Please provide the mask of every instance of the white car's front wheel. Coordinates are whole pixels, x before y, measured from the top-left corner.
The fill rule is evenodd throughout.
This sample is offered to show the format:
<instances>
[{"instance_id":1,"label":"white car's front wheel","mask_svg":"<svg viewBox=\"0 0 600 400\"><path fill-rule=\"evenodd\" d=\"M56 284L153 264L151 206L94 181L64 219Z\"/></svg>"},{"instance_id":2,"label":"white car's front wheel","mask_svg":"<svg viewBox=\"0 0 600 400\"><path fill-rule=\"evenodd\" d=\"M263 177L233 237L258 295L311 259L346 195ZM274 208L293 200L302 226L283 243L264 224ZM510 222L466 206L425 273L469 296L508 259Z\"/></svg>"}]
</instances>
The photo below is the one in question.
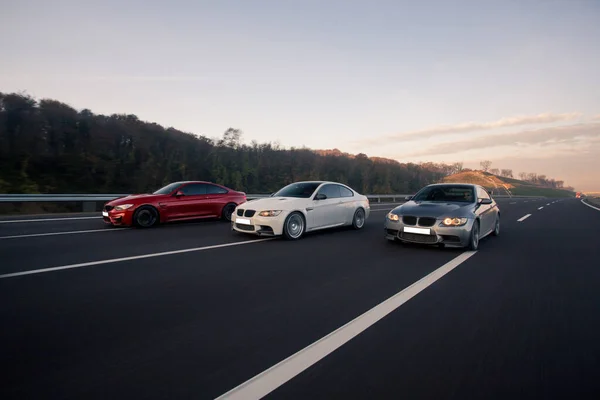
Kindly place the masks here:
<instances>
[{"instance_id":1,"label":"white car's front wheel","mask_svg":"<svg viewBox=\"0 0 600 400\"><path fill-rule=\"evenodd\" d=\"M301 238L305 231L305 221L303 215L299 212L292 212L286 219L284 223L283 229L283 233L286 239L291 240L295 240Z\"/></svg>"}]
</instances>

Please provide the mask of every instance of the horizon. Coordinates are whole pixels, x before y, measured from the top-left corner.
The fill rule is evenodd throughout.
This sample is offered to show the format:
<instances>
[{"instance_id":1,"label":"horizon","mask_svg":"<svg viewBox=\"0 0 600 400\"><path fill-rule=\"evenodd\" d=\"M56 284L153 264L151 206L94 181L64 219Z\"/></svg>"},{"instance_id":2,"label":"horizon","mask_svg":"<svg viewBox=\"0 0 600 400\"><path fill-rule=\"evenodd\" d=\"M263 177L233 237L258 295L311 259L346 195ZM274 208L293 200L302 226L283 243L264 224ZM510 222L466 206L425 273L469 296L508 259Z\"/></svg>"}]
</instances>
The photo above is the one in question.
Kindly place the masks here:
<instances>
[{"instance_id":1,"label":"horizon","mask_svg":"<svg viewBox=\"0 0 600 400\"><path fill-rule=\"evenodd\" d=\"M600 54L595 50L600 37L600 4L581 1L549 4L545 2L505 2L485 6L471 1L418 3L382 1L365 5L356 1L304 2L301 6L272 1L253 2L223 1L218 3L174 1L168 5L155 1L119 3L112 0L101 3L70 0L55 4L29 0L6 6L7 12L0 16L0 47L12 57L0 61L0 92L24 92L37 99L52 98L79 110L87 108L96 114L134 114L142 120L212 138L220 136L229 127L241 129L245 141L280 143L286 147L341 151L408 162L463 163L465 168L479 169L479 161L490 160L493 168L544 174L584 192L600 192L600 83L595 77L600 65Z\"/></svg>"}]
</instances>

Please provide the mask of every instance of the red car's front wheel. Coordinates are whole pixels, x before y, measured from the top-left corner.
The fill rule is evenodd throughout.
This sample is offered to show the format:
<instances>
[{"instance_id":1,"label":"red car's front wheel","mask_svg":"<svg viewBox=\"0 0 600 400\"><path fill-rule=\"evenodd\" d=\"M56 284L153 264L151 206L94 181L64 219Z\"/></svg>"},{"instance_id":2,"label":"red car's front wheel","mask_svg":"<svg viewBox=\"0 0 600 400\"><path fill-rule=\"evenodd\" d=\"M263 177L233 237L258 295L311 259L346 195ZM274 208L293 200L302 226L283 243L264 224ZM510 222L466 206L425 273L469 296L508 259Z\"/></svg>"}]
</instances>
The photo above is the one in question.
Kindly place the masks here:
<instances>
[{"instance_id":1,"label":"red car's front wheel","mask_svg":"<svg viewBox=\"0 0 600 400\"><path fill-rule=\"evenodd\" d=\"M148 228L154 226L158 222L159 218L158 211L154 207L148 206L143 206L136 210L133 217L133 221L134 225L143 228Z\"/></svg>"}]
</instances>

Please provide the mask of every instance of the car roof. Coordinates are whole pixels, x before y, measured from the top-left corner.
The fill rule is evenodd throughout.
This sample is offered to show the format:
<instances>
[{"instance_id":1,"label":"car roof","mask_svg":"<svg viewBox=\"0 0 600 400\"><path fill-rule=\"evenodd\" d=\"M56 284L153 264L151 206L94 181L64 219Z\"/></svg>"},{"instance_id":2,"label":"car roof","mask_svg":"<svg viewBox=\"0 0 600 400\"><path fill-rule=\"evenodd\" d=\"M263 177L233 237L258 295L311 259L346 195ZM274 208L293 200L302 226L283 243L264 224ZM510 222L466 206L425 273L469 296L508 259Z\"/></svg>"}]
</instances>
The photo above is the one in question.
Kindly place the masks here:
<instances>
[{"instance_id":1,"label":"car roof","mask_svg":"<svg viewBox=\"0 0 600 400\"><path fill-rule=\"evenodd\" d=\"M468 183L438 183L434 184L431 184L426 186L464 186L476 188L476 187L480 187L480 185Z\"/></svg>"}]
</instances>

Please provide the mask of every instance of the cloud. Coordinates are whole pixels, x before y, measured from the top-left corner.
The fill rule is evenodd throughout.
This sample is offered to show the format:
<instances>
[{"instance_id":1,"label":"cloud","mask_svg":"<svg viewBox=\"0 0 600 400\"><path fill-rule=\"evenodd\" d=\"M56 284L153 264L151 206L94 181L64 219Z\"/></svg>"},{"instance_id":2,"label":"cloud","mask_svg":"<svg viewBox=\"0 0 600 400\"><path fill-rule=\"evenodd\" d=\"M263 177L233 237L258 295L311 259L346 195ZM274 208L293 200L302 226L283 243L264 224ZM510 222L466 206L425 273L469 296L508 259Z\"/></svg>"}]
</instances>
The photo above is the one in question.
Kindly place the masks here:
<instances>
[{"instance_id":1,"label":"cloud","mask_svg":"<svg viewBox=\"0 0 600 400\"><path fill-rule=\"evenodd\" d=\"M591 121L600 121L600 114L596 115L591 118Z\"/></svg>"},{"instance_id":2,"label":"cloud","mask_svg":"<svg viewBox=\"0 0 600 400\"><path fill-rule=\"evenodd\" d=\"M415 153L403 155L405 157L418 157L435 155L450 154L465 151L509 146L516 148L533 145L538 145L541 147L560 144L564 145L595 141L600 139L600 123L590 123L586 124L579 124L510 133L505 133L492 135L459 141L439 144Z\"/></svg>"},{"instance_id":3,"label":"cloud","mask_svg":"<svg viewBox=\"0 0 600 400\"><path fill-rule=\"evenodd\" d=\"M584 114L577 112L556 114L548 113L526 116L505 117L495 121L479 123L477 122L468 122L452 125L441 125L421 130L411 131L372 138L363 139L354 143L364 146L365 145L390 144L388 143L401 140L424 139L440 135L465 133L477 131L482 131L508 127L559 122L572 120L580 117Z\"/></svg>"}]
</instances>

